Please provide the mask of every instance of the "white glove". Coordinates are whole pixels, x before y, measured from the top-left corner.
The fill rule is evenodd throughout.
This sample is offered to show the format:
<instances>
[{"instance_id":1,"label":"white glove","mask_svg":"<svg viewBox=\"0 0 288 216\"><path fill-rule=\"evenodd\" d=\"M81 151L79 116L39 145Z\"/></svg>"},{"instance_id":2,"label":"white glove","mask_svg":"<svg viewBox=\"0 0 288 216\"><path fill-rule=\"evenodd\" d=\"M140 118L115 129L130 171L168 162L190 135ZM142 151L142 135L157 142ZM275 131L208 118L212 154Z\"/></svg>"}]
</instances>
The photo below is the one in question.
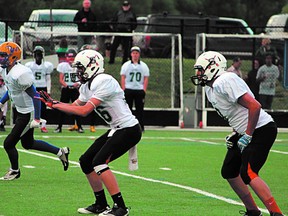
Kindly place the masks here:
<instances>
[{"instance_id":1,"label":"white glove","mask_svg":"<svg viewBox=\"0 0 288 216\"><path fill-rule=\"evenodd\" d=\"M233 132L225 137L226 145L228 149L232 148L235 142L235 139L237 139L238 135L234 130Z\"/></svg>"},{"instance_id":2,"label":"white glove","mask_svg":"<svg viewBox=\"0 0 288 216\"><path fill-rule=\"evenodd\" d=\"M39 118L41 119L40 120L36 119L38 120L34 119L32 120L30 124L30 128L40 128L43 122L44 123L48 122L44 119Z\"/></svg>"},{"instance_id":3,"label":"white glove","mask_svg":"<svg viewBox=\"0 0 288 216\"><path fill-rule=\"evenodd\" d=\"M239 149L240 149L241 153L243 152L243 151L248 145L251 141L252 140L252 136L249 135L245 133L240 139L239 139L237 144Z\"/></svg>"}]
</instances>

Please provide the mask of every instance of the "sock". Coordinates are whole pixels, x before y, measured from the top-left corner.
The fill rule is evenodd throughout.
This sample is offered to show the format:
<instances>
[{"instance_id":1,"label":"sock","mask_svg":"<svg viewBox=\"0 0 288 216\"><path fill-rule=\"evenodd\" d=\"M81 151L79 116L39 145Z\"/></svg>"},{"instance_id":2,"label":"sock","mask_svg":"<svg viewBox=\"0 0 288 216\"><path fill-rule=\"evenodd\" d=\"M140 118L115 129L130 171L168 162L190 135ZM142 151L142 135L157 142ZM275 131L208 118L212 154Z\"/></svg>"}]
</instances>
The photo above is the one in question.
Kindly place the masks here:
<instances>
[{"instance_id":1,"label":"sock","mask_svg":"<svg viewBox=\"0 0 288 216\"><path fill-rule=\"evenodd\" d=\"M271 198L265 201L264 203L269 212L272 213L272 212L275 213L279 213L283 214L282 213L275 200L274 197L271 197Z\"/></svg>"},{"instance_id":2,"label":"sock","mask_svg":"<svg viewBox=\"0 0 288 216\"><path fill-rule=\"evenodd\" d=\"M115 204L117 204L117 206L122 208L126 209L126 208L123 198L121 194L121 192L118 193L114 195L112 195L112 198Z\"/></svg>"},{"instance_id":3,"label":"sock","mask_svg":"<svg viewBox=\"0 0 288 216\"><path fill-rule=\"evenodd\" d=\"M94 192L94 195L96 199L96 204L101 205L99 206L104 207L108 206L108 205L105 194L104 189L103 190L96 192Z\"/></svg>"}]
</instances>

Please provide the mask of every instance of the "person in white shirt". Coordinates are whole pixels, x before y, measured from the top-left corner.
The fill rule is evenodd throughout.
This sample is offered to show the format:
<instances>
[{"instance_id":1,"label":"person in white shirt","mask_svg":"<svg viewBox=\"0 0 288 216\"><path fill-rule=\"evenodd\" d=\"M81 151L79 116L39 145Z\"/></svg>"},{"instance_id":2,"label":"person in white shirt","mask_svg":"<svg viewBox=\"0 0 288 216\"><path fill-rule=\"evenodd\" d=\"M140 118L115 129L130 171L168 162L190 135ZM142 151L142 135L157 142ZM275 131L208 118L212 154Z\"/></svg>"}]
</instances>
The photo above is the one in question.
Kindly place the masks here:
<instances>
[{"instance_id":1,"label":"person in white shirt","mask_svg":"<svg viewBox=\"0 0 288 216\"><path fill-rule=\"evenodd\" d=\"M253 94L243 79L242 79L234 73L226 72L227 62L224 56L218 52L208 51L201 54L197 59L194 68L196 71L196 75L191 77L191 81L196 85L200 85L205 87L206 96L219 115L225 119L233 129L233 133L226 137L226 143L228 150L224 160L221 172L223 178L227 180L230 185L245 205L246 209L245 215L250 216L262 216L261 212L258 208L247 186L248 184L258 196L270 213L271 216L281 216L283 215L274 198L268 186L259 175L259 172L266 160L277 135L277 127L274 121L270 115L262 109L260 103L255 99Z\"/></svg>"},{"instance_id":2,"label":"person in white shirt","mask_svg":"<svg viewBox=\"0 0 288 216\"><path fill-rule=\"evenodd\" d=\"M44 48L41 46L35 46L33 53L34 61L28 62L24 65L32 70L34 77L34 84L36 88L37 92L42 90L47 91L50 95L51 93L51 74L53 71L54 67L52 63L44 60L45 52ZM45 104L42 104L41 109L41 114L42 118L46 119L47 117L46 112L47 112ZM46 123L41 124L41 132L45 133L49 133L46 127Z\"/></svg>"},{"instance_id":3,"label":"person in white shirt","mask_svg":"<svg viewBox=\"0 0 288 216\"><path fill-rule=\"evenodd\" d=\"M88 49L79 52L75 58L73 65L76 69L77 76L81 83L79 91L80 93L79 98L71 104L63 103L54 100L45 92L39 92L43 101L45 101L47 106L71 114L82 116L86 116L94 111L110 126L109 130L93 142L93 143L79 159L81 168L85 174L95 195L96 201L95 203L85 208L79 208L78 212L84 214L97 214L101 216L110 215L124 216L129 215L129 211L125 204L116 179L109 167L109 162L113 161L123 155L130 149L134 148L140 140L142 135L141 128L138 121L129 108L125 100L124 93L116 79L109 75L104 73L104 58L98 51ZM105 185L113 200L114 204L112 210L108 206L103 187Z\"/></svg>"},{"instance_id":4,"label":"person in white shirt","mask_svg":"<svg viewBox=\"0 0 288 216\"><path fill-rule=\"evenodd\" d=\"M141 52L140 48L137 46L135 46L130 49L131 55L131 60L127 61L122 65L120 74L121 76L121 86L125 93L125 98L128 104L131 112L133 108L133 104L135 104L135 115L139 122L143 131L145 130L144 127L143 118L145 98L148 85L149 75L150 77L150 72L147 64L140 60L140 56Z\"/></svg>"},{"instance_id":5,"label":"person in white shirt","mask_svg":"<svg viewBox=\"0 0 288 216\"><path fill-rule=\"evenodd\" d=\"M34 81L34 77L31 69L19 63L22 50L15 42L5 42L0 45L0 72L8 89L4 96L0 100L0 108L10 99L15 106L16 110L15 115L16 115L15 124L11 131L5 139L3 145L9 159L11 166L8 172L0 180L12 180L20 178L20 171L18 157L18 152L15 145L20 141L24 149L30 149L47 152L51 153L58 156L62 163L65 171L68 169L69 164L68 159L69 149L68 147L60 148L52 145L44 141L34 139L34 128L38 127L46 120L40 119L41 102L35 98L40 96L39 95L33 83Z\"/></svg>"},{"instance_id":6,"label":"person in white shirt","mask_svg":"<svg viewBox=\"0 0 288 216\"><path fill-rule=\"evenodd\" d=\"M57 66L57 70L59 73L59 82L61 86L61 92L60 101L66 103L73 102L78 98L79 94L79 90L78 89L80 84L81 83L77 82L77 77L75 71L71 66L77 53L75 49L68 49L66 52L65 57L66 55L66 60L62 62ZM83 133L84 131L82 127L82 123L81 118L80 116L72 116L74 122L76 119L76 124L71 127L67 130L72 131L76 130L80 133ZM64 121L65 115L62 111L59 117L59 121L58 126L55 130L54 132L57 133L61 133L62 131L62 126Z\"/></svg>"},{"instance_id":7,"label":"person in white shirt","mask_svg":"<svg viewBox=\"0 0 288 216\"><path fill-rule=\"evenodd\" d=\"M4 105L3 103L3 107L4 108L0 109L0 131L6 131L5 128L6 120L6 116L8 107L8 103L7 101ZM5 94L7 91L7 87L6 89L5 83L1 75L0 76L0 98L2 98Z\"/></svg>"}]
</instances>

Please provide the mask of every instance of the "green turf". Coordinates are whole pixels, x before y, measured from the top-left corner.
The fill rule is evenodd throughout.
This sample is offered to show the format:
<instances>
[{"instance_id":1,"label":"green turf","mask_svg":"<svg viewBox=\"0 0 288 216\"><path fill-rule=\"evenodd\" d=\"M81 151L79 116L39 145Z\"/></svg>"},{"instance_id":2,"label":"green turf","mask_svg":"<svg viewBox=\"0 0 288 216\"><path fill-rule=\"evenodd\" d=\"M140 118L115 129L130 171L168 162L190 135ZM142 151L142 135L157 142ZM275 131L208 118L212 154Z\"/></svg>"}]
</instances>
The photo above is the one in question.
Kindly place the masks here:
<instances>
[{"instance_id":1,"label":"green turf","mask_svg":"<svg viewBox=\"0 0 288 216\"><path fill-rule=\"evenodd\" d=\"M232 204L222 200L223 198L240 203L238 198L229 187L226 181L221 178L220 170L226 150L223 142L226 132L212 132L196 130L151 130L147 129L138 147L139 163L139 170L133 172L128 170L128 159L127 154L110 164L118 180L123 195L127 205L131 207L131 216L180 215L190 216L197 215L214 216L239 215L238 211L245 208L239 205ZM36 129L36 139L43 139L59 146L69 146L71 150L70 160L72 162L68 171L64 172L60 161L35 155L20 151L20 164L22 175L20 179L8 182L0 181L0 216L50 216L58 215L69 216L78 215L77 208L86 206L94 201L93 195L83 174L77 164L78 159L93 141L92 136L96 137L103 133L104 129L97 129L96 133L92 133L86 130L84 134L65 131L61 134L55 134L50 132L44 136ZM270 187L284 214L288 214L288 205L287 201L288 189L287 157L288 147L288 133L279 133L277 140L272 149L281 153L271 152L267 161L260 174ZM8 132L0 133L0 174L3 175L9 166L8 160L2 144L5 136ZM262 209L263 205L256 197L256 201ZM110 204L112 203L111 197L107 196ZM212 194L221 198L211 198ZM44 155L53 156L45 153L37 152ZM29 165L36 168L24 168ZM169 168L172 170L164 170L159 168ZM20 142L17 147L22 150Z\"/></svg>"}]
</instances>

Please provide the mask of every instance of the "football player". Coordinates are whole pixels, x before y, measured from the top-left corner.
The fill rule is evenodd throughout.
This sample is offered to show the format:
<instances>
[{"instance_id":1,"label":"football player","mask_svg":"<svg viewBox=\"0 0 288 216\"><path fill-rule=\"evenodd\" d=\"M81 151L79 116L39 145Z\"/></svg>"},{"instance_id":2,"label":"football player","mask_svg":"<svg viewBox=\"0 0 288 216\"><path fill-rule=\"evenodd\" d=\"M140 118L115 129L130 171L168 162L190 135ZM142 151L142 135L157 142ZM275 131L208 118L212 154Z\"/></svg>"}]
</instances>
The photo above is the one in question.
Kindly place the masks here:
<instances>
[{"instance_id":1,"label":"football player","mask_svg":"<svg viewBox=\"0 0 288 216\"><path fill-rule=\"evenodd\" d=\"M57 70L59 73L59 82L61 86L61 92L60 101L66 103L73 102L78 98L79 94L79 90L78 89L80 84L81 83L77 82L77 77L75 71L71 66L74 60L77 53L75 49L68 49L65 54L66 58L66 60L62 62L57 66ZM77 119L76 120L76 124L69 128L69 131L73 131L75 130L79 132L79 133L83 133L84 131L81 124L81 117L77 116L73 118ZM60 113L59 121L58 126L55 130L54 132L57 133L61 133L62 131L62 127L64 119L64 113Z\"/></svg>"},{"instance_id":2,"label":"football player","mask_svg":"<svg viewBox=\"0 0 288 216\"><path fill-rule=\"evenodd\" d=\"M227 62L224 56L218 52L208 51L200 55L197 59L194 68L196 71L196 75L191 77L191 81L196 85L200 85L205 87L206 96L221 117L228 121L234 132L226 138L226 142L228 150L224 160L221 172L223 178L226 179L232 188L243 202L246 208L245 216L261 216L262 214L254 201L247 185L251 187L269 211L271 216L281 216L283 215L270 191L269 187L259 175L259 172L266 160L277 135L277 128L275 123L271 116L262 109L260 103L254 99L254 95L244 81L234 73L226 72Z\"/></svg>"},{"instance_id":3,"label":"football player","mask_svg":"<svg viewBox=\"0 0 288 216\"><path fill-rule=\"evenodd\" d=\"M54 67L52 63L47 61L44 61L45 51L43 47L41 46L35 46L33 53L34 61L28 62L24 66L29 67L32 71L34 75L34 80L35 78L34 84L36 88L37 92L42 90L47 91L50 95L51 93L51 74L53 71ZM45 120L46 118L46 106L42 103L41 110L41 115ZM45 133L49 133L48 132L45 121L42 125L41 123L41 132Z\"/></svg>"},{"instance_id":4,"label":"football player","mask_svg":"<svg viewBox=\"0 0 288 216\"><path fill-rule=\"evenodd\" d=\"M40 114L41 104L39 100L35 99L35 96L39 96L33 83L34 81L32 70L19 63L22 50L15 42L5 42L0 45L0 71L8 90L0 100L0 108L2 108L4 103L10 98L16 108L15 115L16 115L15 124L10 133L4 140L4 148L10 161L11 167L4 177L0 178L2 180L12 180L20 178L20 170L18 160L18 152L16 148L16 145L20 140L23 148L36 150L40 151L49 152L58 156L62 163L65 171L68 169L68 159L69 149L68 147L60 148L52 145L44 141L34 139L34 128L39 126L44 120L40 118Z\"/></svg>"},{"instance_id":5,"label":"football player","mask_svg":"<svg viewBox=\"0 0 288 216\"><path fill-rule=\"evenodd\" d=\"M82 84L79 89L80 93L79 98L71 104L56 102L44 92L40 93L42 101L45 101L47 105L55 109L68 113L81 116L86 116L94 110L101 117L110 125L110 129L96 140L79 159L81 168L86 175L96 199L95 203L85 208L79 208L77 212L85 214L98 214L102 216L115 215L120 216L129 215L129 211L125 204L115 177L109 167L109 163L126 153L129 149L133 147L140 141L142 134L141 128L138 121L131 112L124 98L124 93L117 80L110 75L104 73L104 58L100 53L94 50L83 50L76 55L73 65L77 71L77 76ZM114 204L112 210L108 206L103 187L104 183L113 200Z\"/></svg>"}]
</instances>

